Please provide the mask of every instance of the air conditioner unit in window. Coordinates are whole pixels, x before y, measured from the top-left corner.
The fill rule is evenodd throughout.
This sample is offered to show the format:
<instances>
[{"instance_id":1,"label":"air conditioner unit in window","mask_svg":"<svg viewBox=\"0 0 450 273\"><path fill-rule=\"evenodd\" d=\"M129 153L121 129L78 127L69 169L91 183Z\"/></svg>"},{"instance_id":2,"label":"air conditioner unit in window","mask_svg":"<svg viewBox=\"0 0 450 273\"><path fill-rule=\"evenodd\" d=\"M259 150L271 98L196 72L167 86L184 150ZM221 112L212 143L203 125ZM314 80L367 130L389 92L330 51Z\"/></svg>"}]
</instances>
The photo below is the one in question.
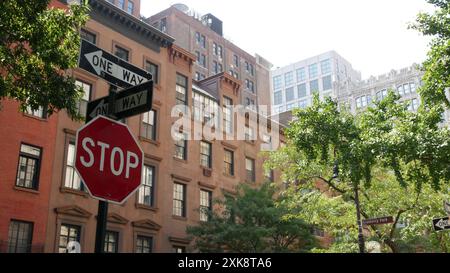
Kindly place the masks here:
<instances>
[{"instance_id":1,"label":"air conditioner unit in window","mask_svg":"<svg viewBox=\"0 0 450 273\"><path fill-rule=\"evenodd\" d=\"M203 169L203 175L207 177L211 177L212 173L211 169Z\"/></svg>"}]
</instances>

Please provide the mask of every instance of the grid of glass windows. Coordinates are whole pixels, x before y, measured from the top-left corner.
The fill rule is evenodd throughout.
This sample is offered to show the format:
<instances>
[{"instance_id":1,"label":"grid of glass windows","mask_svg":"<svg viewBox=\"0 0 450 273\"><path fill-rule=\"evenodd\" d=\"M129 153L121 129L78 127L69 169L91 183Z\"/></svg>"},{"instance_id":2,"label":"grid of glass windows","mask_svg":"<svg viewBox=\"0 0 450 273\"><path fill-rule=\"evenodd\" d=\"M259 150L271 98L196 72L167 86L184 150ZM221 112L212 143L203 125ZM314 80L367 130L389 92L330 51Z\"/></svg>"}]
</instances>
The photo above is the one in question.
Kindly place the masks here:
<instances>
[{"instance_id":1,"label":"grid of glass windows","mask_svg":"<svg viewBox=\"0 0 450 273\"><path fill-rule=\"evenodd\" d=\"M118 253L118 245L119 233L114 231L106 231L104 245L104 253Z\"/></svg>"},{"instance_id":2,"label":"grid of glass windows","mask_svg":"<svg viewBox=\"0 0 450 273\"><path fill-rule=\"evenodd\" d=\"M225 131L225 132L229 134L233 132L233 116L232 107L233 103L231 99L226 97L224 97L223 100L223 110L224 116L223 120Z\"/></svg>"},{"instance_id":3,"label":"grid of glass windows","mask_svg":"<svg viewBox=\"0 0 450 273\"><path fill-rule=\"evenodd\" d=\"M408 109L409 111L413 111L418 110L419 106L419 100L417 98L413 98L415 99L410 100L408 105Z\"/></svg>"},{"instance_id":4,"label":"grid of glass windows","mask_svg":"<svg viewBox=\"0 0 450 273\"><path fill-rule=\"evenodd\" d=\"M128 61L129 59L129 51L117 45L116 44L115 49L114 55L124 60Z\"/></svg>"},{"instance_id":5,"label":"grid of glass windows","mask_svg":"<svg viewBox=\"0 0 450 273\"><path fill-rule=\"evenodd\" d=\"M90 99L92 87L92 85L88 83L81 81L77 79L75 82L75 84L83 89L83 96L79 102L78 106L77 104L79 114L84 117L86 116L87 109L87 105Z\"/></svg>"},{"instance_id":6,"label":"grid of glass windows","mask_svg":"<svg viewBox=\"0 0 450 273\"><path fill-rule=\"evenodd\" d=\"M274 92L274 104L277 105L282 104L283 100L282 97L282 92L280 91L276 92Z\"/></svg>"},{"instance_id":7,"label":"grid of glass windows","mask_svg":"<svg viewBox=\"0 0 450 273\"><path fill-rule=\"evenodd\" d=\"M356 108L363 108L369 106L371 103L371 96L369 95L363 95L365 96L358 97L356 100Z\"/></svg>"},{"instance_id":8,"label":"grid of glass windows","mask_svg":"<svg viewBox=\"0 0 450 273\"><path fill-rule=\"evenodd\" d=\"M299 108L304 109L308 107L309 105L309 100L303 100L299 102Z\"/></svg>"},{"instance_id":9,"label":"grid of glass windows","mask_svg":"<svg viewBox=\"0 0 450 273\"><path fill-rule=\"evenodd\" d=\"M326 59L328 60L321 61L321 72L322 74L326 74L331 73L331 63L330 59Z\"/></svg>"},{"instance_id":10,"label":"grid of glass windows","mask_svg":"<svg viewBox=\"0 0 450 273\"><path fill-rule=\"evenodd\" d=\"M305 68L301 68L296 70L297 82L301 82L306 81L306 73Z\"/></svg>"},{"instance_id":11,"label":"grid of glass windows","mask_svg":"<svg viewBox=\"0 0 450 273\"><path fill-rule=\"evenodd\" d=\"M280 89L282 86L282 80L281 76L282 75L273 77L273 89L276 90Z\"/></svg>"},{"instance_id":12,"label":"grid of glass windows","mask_svg":"<svg viewBox=\"0 0 450 273\"><path fill-rule=\"evenodd\" d=\"M175 140L175 153L174 157L182 160L186 160L187 158L187 142L185 134L179 132L175 134L178 140Z\"/></svg>"},{"instance_id":13,"label":"grid of glass windows","mask_svg":"<svg viewBox=\"0 0 450 273\"><path fill-rule=\"evenodd\" d=\"M29 106L28 105L26 112L27 114L40 118L45 119L46 117L46 111L44 111L44 107L40 106L35 110L34 110Z\"/></svg>"},{"instance_id":14,"label":"grid of glass windows","mask_svg":"<svg viewBox=\"0 0 450 273\"><path fill-rule=\"evenodd\" d=\"M376 100L379 101L383 100L387 95L388 94L387 89L383 89L383 90L377 92L376 95Z\"/></svg>"},{"instance_id":15,"label":"grid of glass windows","mask_svg":"<svg viewBox=\"0 0 450 273\"><path fill-rule=\"evenodd\" d=\"M331 75L327 75L329 76L326 76L322 78L322 81L323 91L332 89L332 79Z\"/></svg>"},{"instance_id":16,"label":"grid of glass windows","mask_svg":"<svg viewBox=\"0 0 450 273\"><path fill-rule=\"evenodd\" d=\"M298 92L298 98L303 98L307 96L307 94L306 83L303 83L297 86Z\"/></svg>"},{"instance_id":17,"label":"grid of glass windows","mask_svg":"<svg viewBox=\"0 0 450 273\"><path fill-rule=\"evenodd\" d=\"M208 221L208 214L210 210L211 212L212 206L212 192L204 190L200 190L200 221L204 221L204 222Z\"/></svg>"},{"instance_id":18,"label":"grid of glass windows","mask_svg":"<svg viewBox=\"0 0 450 273\"><path fill-rule=\"evenodd\" d=\"M292 72L288 72L284 74L285 80L285 86L290 86L294 83L293 72L291 71Z\"/></svg>"},{"instance_id":19,"label":"grid of glass windows","mask_svg":"<svg viewBox=\"0 0 450 273\"><path fill-rule=\"evenodd\" d=\"M136 253L152 253L153 238L151 237L138 235L136 239Z\"/></svg>"},{"instance_id":20,"label":"grid of glass windows","mask_svg":"<svg viewBox=\"0 0 450 273\"><path fill-rule=\"evenodd\" d=\"M217 127L218 123L218 117L217 113L219 108L218 102L212 98L204 95L198 92L193 92L193 103L194 119L201 122L212 125Z\"/></svg>"},{"instance_id":21,"label":"grid of glass windows","mask_svg":"<svg viewBox=\"0 0 450 273\"><path fill-rule=\"evenodd\" d=\"M206 168L211 168L212 163L211 161L211 157L212 147L211 143L210 143L202 141L200 143L200 165Z\"/></svg>"},{"instance_id":22,"label":"grid of glass windows","mask_svg":"<svg viewBox=\"0 0 450 273\"><path fill-rule=\"evenodd\" d=\"M245 139L246 141L250 141L250 142L255 140L254 128L253 130L253 128L246 125L245 128Z\"/></svg>"},{"instance_id":23,"label":"grid of glass windows","mask_svg":"<svg viewBox=\"0 0 450 273\"><path fill-rule=\"evenodd\" d=\"M147 206L152 207L154 204L154 183L155 179L154 174L155 168L152 166L144 165L144 167L142 171L142 179L143 181L138 193L138 203Z\"/></svg>"},{"instance_id":24,"label":"grid of glass windows","mask_svg":"<svg viewBox=\"0 0 450 273\"><path fill-rule=\"evenodd\" d=\"M134 10L134 3L130 0L128 0L127 12L131 14L133 14Z\"/></svg>"},{"instance_id":25,"label":"grid of glass windows","mask_svg":"<svg viewBox=\"0 0 450 273\"><path fill-rule=\"evenodd\" d=\"M141 136L147 139L154 140L156 140L156 113L154 110L150 110L152 111L147 112L142 115L142 121Z\"/></svg>"},{"instance_id":26,"label":"grid of glass windows","mask_svg":"<svg viewBox=\"0 0 450 273\"><path fill-rule=\"evenodd\" d=\"M173 215L177 216L184 217L186 216L185 199L185 187L187 187L183 184L174 183L173 194Z\"/></svg>"},{"instance_id":27,"label":"grid of glass windows","mask_svg":"<svg viewBox=\"0 0 450 273\"><path fill-rule=\"evenodd\" d=\"M74 142L70 142L68 146L67 152L66 163L66 169L65 176L64 187L76 190L80 190L80 191L84 189L84 187L78 174L75 170L75 144Z\"/></svg>"},{"instance_id":28,"label":"grid of glass windows","mask_svg":"<svg viewBox=\"0 0 450 273\"><path fill-rule=\"evenodd\" d=\"M319 92L319 81L317 80L312 80L314 81L310 81L310 93L313 94Z\"/></svg>"},{"instance_id":29,"label":"grid of glass windows","mask_svg":"<svg viewBox=\"0 0 450 273\"><path fill-rule=\"evenodd\" d=\"M187 77L184 76L177 73L176 84L176 104L179 105L187 105Z\"/></svg>"},{"instance_id":30,"label":"grid of glass windows","mask_svg":"<svg viewBox=\"0 0 450 273\"><path fill-rule=\"evenodd\" d=\"M315 78L318 76L318 67L317 63L315 64L309 65L309 77L310 79Z\"/></svg>"},{"instance_id":31,"label":"grid of glass windows","mask_svg":"<svg viewBox=\"0 0 450 273\"><path fill-rule=\"evenodd\" d=\"M286 100L287 102L291 101L295 99L294 88L295 87L289 87L291 88L287 88L286 91Z\"/></svg>"},{"instance_id":32,"label":"grid of glass windows","mask_svg":"<svg viewBox=\"0 0 450 273\"><path fill-rule=\"evenodd\" d=\"M255 163L254 159L248 158L245 159L246 173L246 177L247 181L254 182L255 182Z\"/></svg>"},{"instance_id":33,"label":"grid of glass windows","mask_svg":"<svg viewBox=\"0 0 450 273\"><path fill-rule=\"evenodd\" d=\"M233 176L234 174L234 152L229 150L224 149L224 173Z\"/></svg>"},{"instance_id":34,"label":"grid of glass windows","mask_svg":"<svg viewBox=\"0 0 450 273\"><path fill-rule=\"evenodd\" d=\"M411 83L407 83L397 86L397 91L400 96L405 95L410 93L414 93L416 90L416 86L414 82L409 82Z\"/></svg>"},{"instance_id":35,"label":"grid of glass windows","mask_svg":"<svg viewBox=\"0 0 450 273\"><path fill-rule=\"evenodd\" d=\"M62 224L60 228L59 238L58 249L59 253L66 253L69 242L74 241L80 243L80 235L81 227L79 226L74 225Z\"/></svg>"},{"instance_id":36,"label":"grid of glass windows","mask_svg":"<svg viewBox=\"0 0 450 273\"><path fill-rule=\"evenodd\" d=\"M149 61L146 61L145 64L145 70L151 74L152 74L152 78L155 84L158 84L158 79L159 75L158 74L159 70L158 65L155 64Z\"/></svg>"},{"instance_id":37,"label":"grid of glass windows","mask_svg":"<svg viewBox=\"0 0 450 273\"><path fill-rule=\"evenodd\" d=\"M36 147L24 144L21 144L20 151L18 167L17 171L16 186L21 187L33 189L38 189L38 181L41 157L41 148Z\"/></svg>"},{"instance_id":38,"label":"grid of glass windows","mask_svg":"<svg viewBox=\"0 0 450 273\"><path fill-rule=\"evenodd\" d=\"M21 221L11 220L8 233L8 253L30 253L31 249L33 229L33 223Z\"/></svg>"}]
</instances>

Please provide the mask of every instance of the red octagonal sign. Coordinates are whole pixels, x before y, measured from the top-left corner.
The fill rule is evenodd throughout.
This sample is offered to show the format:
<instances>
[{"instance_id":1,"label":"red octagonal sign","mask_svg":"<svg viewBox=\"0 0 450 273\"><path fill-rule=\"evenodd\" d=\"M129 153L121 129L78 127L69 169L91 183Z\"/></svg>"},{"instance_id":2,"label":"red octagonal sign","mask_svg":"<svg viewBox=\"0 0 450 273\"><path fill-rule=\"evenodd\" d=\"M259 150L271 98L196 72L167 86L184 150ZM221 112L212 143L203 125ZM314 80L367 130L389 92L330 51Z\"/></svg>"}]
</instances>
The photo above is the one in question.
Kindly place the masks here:
<instances>
[{"instance_id":1,"label":"red octagonal sign","mask_svg":"<svg viewBox=\"0 0 450 273\"><path fill-rule=\"evenodd\" d=\"M101 200L121 204L141 186L141 177L143 162L143 153L135 139L126 125L102 116L99 116L78 130L76 140L76 157L75 168L83 181L92 197Z\"/></svg>"}]
</instances>

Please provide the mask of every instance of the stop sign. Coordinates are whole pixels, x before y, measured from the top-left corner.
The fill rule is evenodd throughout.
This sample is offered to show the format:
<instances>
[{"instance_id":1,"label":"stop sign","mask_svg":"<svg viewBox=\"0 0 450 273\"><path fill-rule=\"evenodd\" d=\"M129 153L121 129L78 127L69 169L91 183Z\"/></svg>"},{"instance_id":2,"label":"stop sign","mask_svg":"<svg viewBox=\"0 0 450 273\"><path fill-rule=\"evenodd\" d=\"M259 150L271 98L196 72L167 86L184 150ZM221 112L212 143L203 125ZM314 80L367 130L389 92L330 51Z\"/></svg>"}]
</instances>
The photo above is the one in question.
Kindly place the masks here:
<instances>
[{"instance_id":1,"label":"stop sign","mask_svg":"<svg viewBox=\"0 0 450 273\"><path fill-rule=\"evenodd\" d=\"M102 116L99 116L78 130L76 140L76 149L75 168L83 181L92 197L102 200L121 204L141 186L141 175L143 163L143 153L128 127L124 124Z\"/></svg>"}]
</instances>

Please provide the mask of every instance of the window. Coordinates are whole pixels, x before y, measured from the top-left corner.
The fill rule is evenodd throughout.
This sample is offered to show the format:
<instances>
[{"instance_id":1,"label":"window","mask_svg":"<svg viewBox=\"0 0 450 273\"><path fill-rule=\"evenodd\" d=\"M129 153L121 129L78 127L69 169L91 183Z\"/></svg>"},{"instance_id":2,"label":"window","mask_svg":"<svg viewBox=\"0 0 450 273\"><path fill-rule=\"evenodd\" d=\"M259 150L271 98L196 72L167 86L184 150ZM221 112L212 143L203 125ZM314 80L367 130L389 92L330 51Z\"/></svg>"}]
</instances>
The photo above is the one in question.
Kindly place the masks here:
<instances>
[{"instance_id":1,"label":"window","mask_svg":"<svg viewBox=\"0 0 450 273\"><path fill-rule=\"evenodd\" d=\"M127 12L130 14L133 14L134 10L134 3L132 1L128 0Z\"/></svg>"},{"instance_id":2,"label":"window","mask_svg":"<svg viewBox=\"0 0 450 273\"><path fill-rule=\"evenodd\" d=\"M306 80L306 75L305 68L301 68L296 70L297 82L302 82Z\"/></svg>"},{"instance_id":3,"label":"window","mask_svg":"<svg viewBox=\"0 0 450 273\"><path fill-rule=\"evenodd\" d=\"M332 80L331 75L327 76L322 78L322 81L323 91L332 89Z\"/></svg>"},{"instance_id":4,"label":"window","mask_svg":"<svg viewBox=\"0 0 450 273\"><path fill-rule=\"evenodd\" d=\"M294 83L293 76L293 72L289 72L284 75L285 79L285 86L290 86Z\"/></svg>"},{"instance_id":5,"label":"window","mask_svg":"<svg viewBox=\"0 0 450 273\"><path fill-rule=\"evenodd\" d=\"M84 92L83 95L83 96L79 102L78 107L78 111L81 116L85 117L87 113L87 105L90 100L92 85L88 83L86 83L77 79L75 82L75 83L78 87L82 88Z\"/></svg>"},{"instance_id":6,"label":"window","mask_svg":"<svg viewBox=\"0 0 450 273\"><path fill-rule=\"evenodd\" d=\"M253 142L255 139L254 130L253 128L246 125L245 128L245 140L248 141Z\"/></svg>"},{"instance_id":7,"label":"window","mask_svg":"<svg viewBox=\"0 0 450 273\"><path fill-rule=\"evenodd\" d=\"M220 45L218 45L217 48L217 54L219 57L219 59L223 58L223 47Z\"/></svg>"},{"instance_id":8,"label":"window","mask_svg":"<svg viewBox=\"0 0 450 273\"><path fill-rule=\"evenodd\" d=\"M152 253L153 238L151 237L144 236L138 235L136 239L136 253Z\"/></svg>"},{"instance_id":9,"label":"window","mask_svg":"<svg viewBox=\"0 0 450 273\"><path fill-rule=\"evenodd\" d=\"M206 222L207 220L208 222L208 213L210 212L212 208L211 203L212 205L212 192L203 190L200 190L200 221Z\"/></svg>"},{"instance_id":10,"label":"window","mask_svg":"<svg viewBox=\"0 0 450 273\"><path fill-rule=\"evenodd\" d=\"M175 158L181 159L182 160L186 160L187 158L187 143L186 136L182 133L178 133L177 138L179 138L179 140L177 141L175 141Z\"/></svg>"},{"instance_id":11,"label":"window","mask_svg":"<svg viewBox=\"0 0 450 273\"><path fill-rule=\"evenodd\" d=\"M214 41L213 44L213 50L212 51L214 55L217 55L217 45Z\"/></svg>"},{"instance_id":12,"label":"window","mask_svg":"<svg viewBox=\"0 0 450 273\"><path fill-rule=\"evenodd\" d=\"M410 85L410 89L411 93L415 93L416 91L416 84L414 82L410 82L409 85Z\"/></svg>"},{"instance_id":13,"label":"window","mask_svg":"<svg viewBox=\"0 0 450 273\"><path fill-rule=\"evenodd\" d=\"M173 200L173 215L176 216L182 217L186 217L185 196L185 190L186 186L183 184L174 183Z\"/></svg>"},{"instance_id":14,"label":"window","mask_svg":"<svg viewBox=\"0 0 450 273\"><path fill-rule=\"evenodd\" d=\"M33 229L33 223L21 221L11 220L9 228L8 237L8 253L30 253L31 249Z\"/></svg>"},{"instance_id":15,"label":"window","mask_svg":"<svg viewBox=\"0 0 450 273\"><path fill-rule=\"evenodd\" d=\"M404 93L405 94L409 94L411 92L409 83L407 83L403 85Z\"/></svg>"},{"instance_id":16,"label":"window","mask_svg":"<svg viewBox=\"0 0 450 273\"><path fill-rule=\"evenodd\" d=\"M282 75L273 77L273 89L276 90L281 88L282 86L282 81L281 76Z\"/></svg>"},{"instance_id":17,"label":"window","mask_svg":"<svg viewBox=\"0 0 450 273\"><path fill-rule=\"evenodd\" d=\"M81 38L94 44L96 44L96 36L95 34L84 29L81 29L80 34Z\"/></svg>"},{"instance_id":18,"label":"window","mask_svg":"<svg viewBox=\"0 0 450 273\"><path fill-rule=\"evenodd\" d=\"M194 119L203 123L208 124L212 126L217 126L219 121L218 122L218 117L217 113L219 107L217 101L210 97L194 91L192 94L193 96L193 103Z\"/></svg>"},{"instance_id":19,"label":"window","mask_svg":"<svg viewBox=\"0 0 450 273\"><path fill-rule=\"evenodd\" d=\"M159 74L158 76L159 69L158 65L155 64L151 62L147 61L145 63L145 70L151 74L152 74L152 78L155 84L158 84L158 80Z\"/></svg>"},{"instance_id":20,"label":"window","mask_svg":"<svg viewBox=\"0 0 450 273\"><path fill-rule=\"evenodd\" d=\"M188 105L187 100L187 77L184 76L177 73L176 84L176 104L179 105Z\"/></svg>"},{"instance_id":21,"label":"window","mask_svg":"<svg viewBox=\"0 0 450 273\"><path fill-rule=\"evenodd\" d=\"M166 18L162 18L160 22L160 31L165 32L167 31L167 20Z\"/></svg>"},{"instance_id":22,"label":"window","mask_svg":"<svg viewBox=\"0 0 450 273\"><path fill-rule=\"evenodd\" d=\"M298 98L303 98L307 96L306 83L301 83L303 84L298 85Z\"/></svg>"},{"instance_id":23,"label":"window","mask_svg":"<svg viewBox=\"0 0 450 273\"><path fill-rule=\"evenodd\" d=\"M223 72L223 65L222 64L218 64L218 70L219 72Z\"/></svg>"},{"instance_id":24,"label":"window","mask_svg":"<svg viewBox=\"0 0 450 273\"><path fill-rule=\"evenodd\" d=\"M155 182L154 174L155 168L152 166L144 165L143 171L142 172L142 176L143 182L140 188L139 187L138 198L138 203L146 206L153 207L154 203L154 180Z\"/></svg>"},{"instance_id":25,"label":"window","mask_svg":"<svg viewBox=\"0 0 450 273\"><path fill-rule=\"evenodd\" d=\"M75 170L75 144L74 142L70 142L68 146L67 152L66 163L66 169L65 176L64 187L72 189L81 191L84 190L84 186L78 174Z\"/></svg>"},{"instance_id":26,"label":"window","mask_svg":"<svg viewBox=\"0 0 450 273\"><path fill-rule=\"evenodd\" d=\"M186 248L183 246L173 246L173 249L174 253L186 253Z\"/></svg>"},{"instance_id":27,"label":"window","mask_svg":"<svg viewBox=\"0 0 450 273\"><path fill-rule=\"evenodd\" d=\"M201 33L197 32L195 34L195 39L198 45L199 43L200 45L200 34Z\"/></svg>"},{"instance_id":28,"label":"window","mask_svg":"<svg viewBox=\"0 0 450 273\"><path fill-rule=\"evenodd\" d=\"M201 65L201 66L206 68L206 57L205 55L200 53L201 52L196 51L197 59L198 64Z\"/></svg>"},{"instance_id":29,"label":"window","mask_svg":"<svg viewBox=\"0 0 450 273\"><path fill-rule=\"evenodd\" d=\"M419 106L419 100L416 98L415 98L411 100L408 106L408 110L411 111L413 111L418 110Z\"/></svg>"},{"instance_id":30,"label":"window","mask_svg":"<svg viewBox=\"0 0 450 273\"><path fill-rule=\"evenodd\" d=\"M296 104L294 103L289 103L291 104L287 104L286 109L288 111L290 111L296 107Z\"/></svg>"},{"instance_id":31,"label":"window","mask_svg":"<svg viewBox=\"0 0 450 273\"><path fill-rule=\"evenodd\" d=\"M115 50L114 55L126 61L130 60L129 59L129 51L121 47L116 45L115 48Z\"/></svg>"},{"instance_id":32,"label":"window","mask_svg":"<svg viewBox=\"0 0 450 273\"><path fill-rule=\"evenodd\" d=\"M195 72L195 79L196 81L200 81L200 73L199 72Z\"/></svg>"},{"instance_id":33,"label":"window","mask_svg":"<svg viewBox=\"0 0 450 273\"><path fill-rule=\"evenodd\" d=\"M224 172L225 174L233 176L234 174L234 152L229 150L224 149Z\"/></svg>"},{"instance_id":34,"label":"window","mask_svg":"<svg viewBox=\"0 0 450 273\"><path fill-rule=\"evenodd\" d=\"M239 57L237 55L233 55L233 62L236 68L240 67L239 66Z\"/></svg>"},{"instance_id":35,"label":"window","mask_svg":"<svg viewBox=\"0 0 450 273\"><path fill-rule=\"evenodd\" d=\"M106 231L104 245L104 253L118 253L118 245L119 233L114 231Z\"/></svg>"},{"instance_id":36,"label":"window","mask_svg":"<svg viewBox=\"0 0 450 273\"><path fill-rule=\"evenodd\" d=\"M255 182L255 162L253 159L247 158L245 159L246 173L246 177L247 181L254 182Z\"/></svg>"},{"instance_id":37,"label":"window","mask_svg":"<svg viewBox=\"0 0 450 273\"><path fill-rule=\"evenodd\" d=\"M318 80L312 80L314 81L310 81L310 93L313 94L319 92L319 84Z\"/></svg>"},{"instance_id":38,"label":"window","mask_svg":"<svg viewBox=\"0 0 450 273\"><path fill-rule=\"evenodd\" d=\"M326 59L328 60L321 61L321 72L322 74L326 74L331 73L331 64L330 59Z\"/></svg>"},{"instance_id":39,"label":"window","mask_svg":"<svg viewBox=\"0 0 450 273\"><path fill-rule=\"evenodd\" d=\"M282 92L280 91L276 92L274 94L274 105L278 105L282 104L283 101L282 96Z\"/></svg>"},{"instance_id":40,"label":"window","mask_svg":"<svg viewBox=\"0 0 450 273\"><path fill-rule=\"evenodd\" d=\"M291 101L295 99L294 91L294 87L289 87L291 88L287 88L286 91L286 102L287 102Z\"/></svg>"},{"instance_id":41,"label":"window","mask_svg":"<svg viewBox=\"0 0 450 273\"><path fill-rule=\"evenodd\" d=\"M218 69L218 65L217 61L213 61L213 69L215 74L218 74L219 73Z\"/></svg>"},{"instance_id":42,"label":"window","mask_svg":"<svg viewBox=\"0 0 450 273\"><path fill-rule=\"evenodd\" d=\"M200 143L200 165L206 168L211 168L212 166L211 159L212 147L211 143L210 143L202 141Z\"/></svg>"},{"instance_id":43,"label":"window","mask_svg":"<svg viewBox=\"0 0 450 273\"><path fill-rule=\"evenodd\" d=\"M200 45L204 48L206 48L206 39L204 35L201 35L200 40Z\"/></svg>"},{"instance_id":44,"label":"window","mask_svg":"<svg viewBox=\"0 0 450 273\"><path fill-rule=\"evenodd\" d=\"M233 116L232 107L233 103L231 99L226 97L224 97L223 100L223 110L224 116L223 120L225 132L229 134L233 132Z\"/></svg>"},{"instance_id":45,"label":"window","mask_svg":"<svg viewBox=\"0 0 450 273\"><path fill-rule=\"evenodd\" d=\"M318 76L318 66L317 64L313 64L309 66L309 77L310 79L315 78Z\"/></svg>"},{"instance_id":46,"label":"window","mask_svg":"<svg viewBox=\"0 0 450 273\"><path fill-rule=\"evenodd\" d=\"M309 105L309 100L302 100L304 101L300 101L298 105L300 107L298 108L304 109L308 107Z\"/></svg>"},{"instance_id":47,"label":"window","mask_svg":"<svg viewBox=\"0 0 450 273\"><path fill-rule=\"evenodd\" d=\"M38 190L38 185L39 175L41 156L41 148L36 147L24 144L21 144L19 158L16 182L16 186L21 187L33 189Z\"/></svg>"},{"instance_id":48,"label":"window","mask_svg":"<svg viewBox=\"0 0 450 273\"><path fill-rule=\"evenodd\" d=\"M397 91L400 96L404 95L405 94L404 91L403 85L399 85L398 87L397 85Z\"/></svg>"},{"instance_id":49,"label":"window","mask_svg":"<svg viewBox=\"0 0 450 273\"><path fill-rule=\"evenodd\" d=\"M30 106L28 106L26 112L27 114L40 118L45 119L46 117L46 111L44 111L44 107L40 106L39 106L37 110L33 110Z\"/></svg>"},{"instance_id":50,"label":"window","mask_svg":"<svg viewBox=\"0 0 450 273\"><path fill-rule=\"evenodd\" d=\"M387 91L388 90L384 89L380 91L379 90L376 94L376 97L377 101L380 101L384 99L387 95Z\"/></svg>"},{"instance_id":51,"label":"window","mask_svg":"<svg viewBox=\"0 0 450 273\"><path fill-rule=\"evenodd\" d=\"M66 253L67 251L67 246L69 242L74 241L79 243L80 241L80 235L81 227L79 226L74 225L62 224L60 230L58 248L59 253Z\"/></svg>"},{"instance_id":52,"label":"window","mask_svg":"<svg viewBox=\"0 0 450 273\"><path fill-rule=\"evenodd\" d=\"M369 95L363 95L365 96L358 97L356 100L356 108L363 108L369 106L371 103L371 96Z\"/></svg>"},{"instance_id":53,"label":"window","mask_svg":"<svg viewBox=\"0 0 450 273\"><path fill-rule=\"evenodd\" d=\"M126 8L125 7L125 0L118 0L119 7L122 9Z\"/></svg>"},{"instance_id":54,"label":"window","mask_svg":"<svg viewBox=\"0 0 450 273\"><path fill-rule=\"evenodd\" d=\"M156 140L156 113L153 109L151 111L144 113L142 117L142 123L141 136L144 138L152 140Z\"/></svg>"}]
</instances>

